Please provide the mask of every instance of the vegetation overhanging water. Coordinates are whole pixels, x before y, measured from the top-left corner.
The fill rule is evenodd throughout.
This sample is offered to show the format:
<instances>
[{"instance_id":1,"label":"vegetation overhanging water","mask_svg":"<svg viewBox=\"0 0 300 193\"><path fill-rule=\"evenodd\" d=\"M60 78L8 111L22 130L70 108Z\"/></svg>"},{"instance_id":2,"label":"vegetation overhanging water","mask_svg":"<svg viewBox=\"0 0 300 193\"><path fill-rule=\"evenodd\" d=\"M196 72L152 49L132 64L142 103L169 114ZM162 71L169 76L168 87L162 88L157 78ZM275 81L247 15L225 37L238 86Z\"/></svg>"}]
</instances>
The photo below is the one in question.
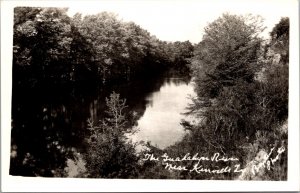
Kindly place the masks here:
<instances>
[{"instance_id":1,"label":"vegetation overhanging water","mask_svg":"<svg viewBox=\"0 0 300 193\"><path fill-rule=\"evenodd\" d=\"M114 178L197 179L287 180L287 146L289 35L289 18L283 18L275 26L270 34L270 40L265 40L259 37L263 29L259 17L224 14L206 27L202 41L194 45L189 42L168 42L162 41L132 22L121 22L115 15L105 12L83 17L77 13L71 18L67 16L66 9L50 8L16 7L14 14L14 29L11 152L10 174L25 176ZM156 107L155 95L149 102L149 96L154 93L163 94L159 89L164 88L166 78L177 77L184 78L187 84L193 78L194 95L187 104L186 112L180 112L174 103L164 108L177 112L171 117L161 115L163 108L154 112L158 119L143 122L143 115L147 116L149 109ZM158 142L130 142L129 135L138 134L138 127L153 126L160 120L167 127L171 127L171 120L187 131L177 141L169 128L167 132L175 143L166 143L172 139L155 135L153 140L158 139L166 144L160 149ZM193 121L177 116L179 112L194 117ZM177 98L180 93L170 93L170 101ZM139 144L146 148L137 153L136 148ZM188 94L187 89L192 87L183 87L182 96ZM160 107L166 106L168 101L164 100ZM174 83L173 78L170 85Z\"/></svg>"}]
</instances>

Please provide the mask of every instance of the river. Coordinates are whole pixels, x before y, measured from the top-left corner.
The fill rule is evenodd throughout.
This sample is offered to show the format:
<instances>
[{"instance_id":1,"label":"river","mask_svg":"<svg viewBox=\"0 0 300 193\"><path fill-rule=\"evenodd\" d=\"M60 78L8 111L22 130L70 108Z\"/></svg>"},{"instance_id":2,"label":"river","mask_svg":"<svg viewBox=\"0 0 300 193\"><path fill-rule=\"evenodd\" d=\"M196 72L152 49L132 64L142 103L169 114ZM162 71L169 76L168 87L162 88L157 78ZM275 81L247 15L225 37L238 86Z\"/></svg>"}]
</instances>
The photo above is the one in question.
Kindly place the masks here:
<instances>
[{"instance_id":1,"label":"river","mask_svg":"<svg viewBox=\"0 0 300 193\"><path fill-rule=\"evenodd\" d=\"M22 175L33 175L30 165L23 167L19 162L23 160L30 160L27 162L38 160L45 165L40 167L55 167L60 165L64 165L66 159L62 153L73 147L80 151L84 151L83 140L87 133L87 120L92 119L96 122L104 117L104 112L106 107L105 100L113 91L120 94L121 98L126 99L127 108L125 113L133 114L137 117L135 127L139 129L132 137L132 141L148 141L153 145L163 149L181 140L185 132L183 128L180 124L181 119L186 118L183 114L190 100L188 95L194 95L193 87L190 82L190 78L171 75L161 75L125 83L114 84L92 91L94 88L73 89L61 87L38 87L31 90L24 90L13 88L12 113L12 151L18 159L12 159L11 164L16 166L11 167L11 174ZM45 173L44 177L53 175Z\"/></svg>"},{"instance_id":2,"label":"river","mask_svg":"<svg viewBox=\"0 0 300 193\"><path fill-rule=\"evenodd\" d=\"M180 124L181 120L187 117L182 113L186 112L187 105L191 102L189 97L194 95L194 91L191 83L187 82L180 78L170 78L165 80L165 81L158 91L151 93L146 99L148 102L146 109L142 117L138 120L138 124L139 132L133 136L134 141L150 141L151 144L158 147L158 148L162 149L174 144L175 142L180 141L183 136L185 132L183 128Z\"/></svg>"}]
</instances>

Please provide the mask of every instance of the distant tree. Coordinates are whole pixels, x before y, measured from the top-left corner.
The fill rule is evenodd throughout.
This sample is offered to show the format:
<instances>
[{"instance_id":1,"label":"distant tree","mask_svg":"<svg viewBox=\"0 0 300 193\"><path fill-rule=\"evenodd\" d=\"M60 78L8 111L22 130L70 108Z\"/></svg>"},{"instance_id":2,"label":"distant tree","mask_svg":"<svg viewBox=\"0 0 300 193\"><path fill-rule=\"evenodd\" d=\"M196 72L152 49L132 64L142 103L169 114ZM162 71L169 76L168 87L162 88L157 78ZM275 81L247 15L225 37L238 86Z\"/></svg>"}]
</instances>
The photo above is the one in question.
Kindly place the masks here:
<instances>
[{"instance_id":1,"label":"distant tree","mask_svg":"<svg viewBox=\"0 0 300 193\"><path fill-rule=\"evenodd\" d=\"M188 65L189 61L193 55L194 47L189 41L181 42L177 42L179 41L173 43L173 45L174 49L172 51L174 59L173 64L174 67L183 72L187 72L188 69Z\"/></svg>"},{"instance_id":2,"label":"distant tree","mask_svg":"<svg viewBox=\"0 0 300 193\"><path fill-rule=\"evenodd\" d=\"M285 17L286 18L281 18L280 22L277 24L275 26L271 32L270 34L271 36L271 41L269 46L277 53L280 55L280 62L284 63L285 64L289 62L289 18Z\"/></svg>"},{"instance_id":3,"label":"distant tree","mask_svg":"<svg viewBox=\"0 0 300 193\"><path fill-rule=\"evenodd\" d=\"M104 81L112 79L129 78L131 74L137 73L142 67L142 63L148 52L150 35L146 30L144 30L137 25L131 22L126 23L119 20L115 14L106 12L104 12L94 15L88 15L81 19L79 15L75 15L74 18L75 25L82 36L86 39L89 44L91 44L94 55L93 59L97 67L97 71Z\"/></svg>"}]
</instances>

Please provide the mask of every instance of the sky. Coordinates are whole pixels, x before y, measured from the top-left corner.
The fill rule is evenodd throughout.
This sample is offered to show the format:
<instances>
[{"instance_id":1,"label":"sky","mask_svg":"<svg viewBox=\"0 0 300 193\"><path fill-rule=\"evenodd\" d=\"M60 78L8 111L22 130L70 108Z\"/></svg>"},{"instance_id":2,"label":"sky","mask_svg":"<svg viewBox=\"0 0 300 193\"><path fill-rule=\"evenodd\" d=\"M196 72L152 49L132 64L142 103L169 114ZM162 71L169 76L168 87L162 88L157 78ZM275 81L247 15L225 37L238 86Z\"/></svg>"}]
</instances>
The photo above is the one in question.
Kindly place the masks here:
<instances>
[{"instance_id":1,"label":"sky","mask_svg":"<svg viewBox=\"0 0 300 193\"><path fill-rule=\"evenodd\" d=\"M69 7L68 15L72 16L78 12L84 15L89 14L95 14L104 11L112 12L118 14L118 18L124 21L132 21L144 28L161 40L168 41L184 41L188 40L195 44L202 40L204 26L213 21L226 12L234 14L248 14L259 15L264 18L264 25L268 28L263 32L263 36L267 37L272 28L279 22L281 17L289 17L291 7L290 0L254 0L250 1L246 0L222 0L212 0L208 1L198 0L141 0L131 0L113 1L104 0L100 1L68 1L63 4Z\"/></svg>"}]
</instances>

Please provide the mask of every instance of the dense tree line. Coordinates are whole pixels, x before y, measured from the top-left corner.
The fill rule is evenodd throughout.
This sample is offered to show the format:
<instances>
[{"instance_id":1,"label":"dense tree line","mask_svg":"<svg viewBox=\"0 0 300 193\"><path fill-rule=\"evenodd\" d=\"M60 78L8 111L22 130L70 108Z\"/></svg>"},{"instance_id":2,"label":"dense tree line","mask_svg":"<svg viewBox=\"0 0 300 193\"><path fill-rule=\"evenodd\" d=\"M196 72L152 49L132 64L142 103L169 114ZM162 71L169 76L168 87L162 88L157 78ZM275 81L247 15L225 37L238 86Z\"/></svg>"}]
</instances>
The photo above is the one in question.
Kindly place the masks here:
<instances>
[{"instance_id":1,"label":"dense tree line","mask_svg":"<svg viewBox=\"0 0 300 193\"><path fill-rule=\"evenodd\" d=\"M38 84L43 81L62 82L76 81L81 83L88 80L103 82L115 80L128 80L134 76L149 75L163 69L176 66L182 68L186 66L186 58L191 57L193 47L190 42L180 42L170 43L161 41L139 26L132 22L124 22L111 13L104 12L94 15L87 15L83 17L79 14L75 14L71 19L67 14L67 9L49 8L39 8L19 7L15 8L14 35L14 68L16 76L22 75L23 79L18 78L19 81L23 80L30 79L30 85Z\"/></svg>"}]
</instances>

